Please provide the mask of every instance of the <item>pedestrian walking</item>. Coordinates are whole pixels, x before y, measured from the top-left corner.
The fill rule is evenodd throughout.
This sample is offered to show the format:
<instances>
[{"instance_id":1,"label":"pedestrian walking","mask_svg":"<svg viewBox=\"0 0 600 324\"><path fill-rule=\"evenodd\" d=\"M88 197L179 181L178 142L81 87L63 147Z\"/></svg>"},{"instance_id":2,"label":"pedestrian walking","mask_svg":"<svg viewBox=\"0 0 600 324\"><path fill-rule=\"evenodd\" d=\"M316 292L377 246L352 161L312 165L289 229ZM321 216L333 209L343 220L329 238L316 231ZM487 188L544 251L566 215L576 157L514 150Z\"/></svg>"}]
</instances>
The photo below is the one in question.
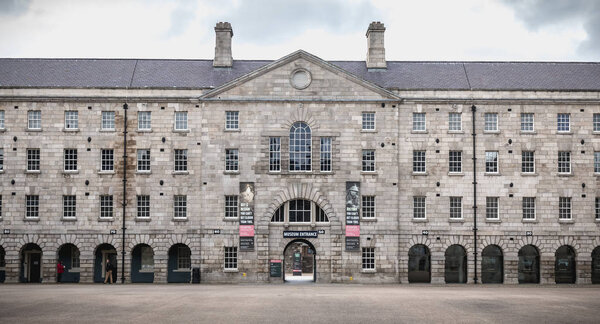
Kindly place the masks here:
<instances>
[{"instance_id":1,"label":"pedestrian walking","mask_svg":"<svg viewBox=\"0 0 600 324\"><path fill-rule=\"evenodd\" d=\"M113 272L114 266L109 258L106 263L106 270L105 279L104 283L106 284L110 277L110 284L114 283L113 282Z\"/></svg>"},{"instance_id":2,"label":"pedestrian walking","mask_svg":"<svg viewBox=\"0 0 600 324\"><path fill-rule=\"evenodd\" d=\"M65 267L62 262L62 261L59 260L57 264L57 283L61 283L62 281L62 274L64 273Z\"/></svg>"}]
</instances>

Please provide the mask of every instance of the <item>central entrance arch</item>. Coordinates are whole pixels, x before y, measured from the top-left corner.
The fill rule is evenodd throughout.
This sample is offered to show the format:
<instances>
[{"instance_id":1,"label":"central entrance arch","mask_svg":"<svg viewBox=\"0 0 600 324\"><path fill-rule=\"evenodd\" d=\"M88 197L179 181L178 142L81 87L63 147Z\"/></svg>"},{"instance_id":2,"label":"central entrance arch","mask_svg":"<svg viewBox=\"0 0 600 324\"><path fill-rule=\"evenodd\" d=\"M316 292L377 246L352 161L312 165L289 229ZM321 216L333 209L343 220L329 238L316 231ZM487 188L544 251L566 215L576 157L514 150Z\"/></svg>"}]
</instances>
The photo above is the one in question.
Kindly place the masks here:
<instances>
[{"instance_id":1,"label":"central entrance arch","mask_svg":"<svg viewBox=\"0 0 600 324\"><path fill-rule=\"evenodd\" d=\"M282 274L284 282L316 282L317 276L316 249L310 241L303 239L294 239L287 244L283 252L283 269Z\"/></svg>"}]
</instances>

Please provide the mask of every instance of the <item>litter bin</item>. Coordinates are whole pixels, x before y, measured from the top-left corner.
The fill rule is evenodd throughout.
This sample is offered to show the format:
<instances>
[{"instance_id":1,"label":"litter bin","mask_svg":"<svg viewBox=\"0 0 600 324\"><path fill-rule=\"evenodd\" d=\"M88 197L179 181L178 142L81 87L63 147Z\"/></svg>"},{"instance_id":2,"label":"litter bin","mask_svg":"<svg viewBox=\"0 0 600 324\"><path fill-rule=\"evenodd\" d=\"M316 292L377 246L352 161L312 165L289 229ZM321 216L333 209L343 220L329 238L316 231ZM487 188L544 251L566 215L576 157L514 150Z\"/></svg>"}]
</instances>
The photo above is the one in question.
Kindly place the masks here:
<instances>
[{"instance_id":1,"label":"litter bin","mask_svg":"<svg viewBox=\"0 0 600 324\"><path fill-rule=\"evenodd\" d=\"M200 268L198 267L196 267L192 269L192 283L195 284L199 284L200 282Z\"/></svg>"}]
</instances>

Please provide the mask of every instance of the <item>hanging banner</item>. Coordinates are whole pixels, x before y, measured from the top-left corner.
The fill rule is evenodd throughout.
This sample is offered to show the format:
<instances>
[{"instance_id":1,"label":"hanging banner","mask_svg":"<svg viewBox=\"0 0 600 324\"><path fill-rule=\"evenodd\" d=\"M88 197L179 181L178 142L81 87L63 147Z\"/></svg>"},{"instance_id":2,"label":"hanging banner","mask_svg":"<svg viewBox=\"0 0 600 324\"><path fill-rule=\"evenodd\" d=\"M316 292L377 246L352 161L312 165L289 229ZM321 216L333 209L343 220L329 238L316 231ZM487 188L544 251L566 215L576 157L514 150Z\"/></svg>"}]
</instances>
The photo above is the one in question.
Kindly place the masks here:
<instances>
[{"instance_id":1,"label":"hanging banner","mask_svg":"<svg viewBox=\"0 0 600 324\"><path fill-rule=\"evenodd\" d=\"M360 191L360 182L346 182L346 218L345 239L346 251L360 251L360 198L361 200Z\"/></svg>"},{"instance_id":2,"label":"hanging banner","mask_svg":"<svg viewBox=\"0 0 600 324\"><path fill-rule=\"evenodd\" d=\"M250 182L244 182L240 184L239 207L239 221L240 251L254 251L254 200L255 192L254 183Z\"/></svg>"}]
</instances>

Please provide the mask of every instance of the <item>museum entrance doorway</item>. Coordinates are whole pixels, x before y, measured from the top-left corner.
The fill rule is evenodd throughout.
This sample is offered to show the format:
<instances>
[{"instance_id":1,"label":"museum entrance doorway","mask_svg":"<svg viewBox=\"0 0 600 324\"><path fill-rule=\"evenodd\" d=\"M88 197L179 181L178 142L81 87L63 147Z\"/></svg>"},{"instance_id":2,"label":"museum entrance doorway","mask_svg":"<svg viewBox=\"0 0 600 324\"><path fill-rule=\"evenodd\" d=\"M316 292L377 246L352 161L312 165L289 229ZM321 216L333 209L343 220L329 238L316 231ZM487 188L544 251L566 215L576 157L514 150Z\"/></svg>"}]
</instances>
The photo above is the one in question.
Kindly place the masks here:
<instances>
[{"instance_id":1,"label":"museum entrance doorway","mask_svg":"<svg viewBox=\"0 0 600 324\"><path fill-rule=\"evenodd\" d=\"M316 266L316 251L313 245L309 241L302 239L297 239L288 243L284 249L283 264L283 269L282 273L284 282L316 282L317 267Z\"/></svg>"}]
</instances>

